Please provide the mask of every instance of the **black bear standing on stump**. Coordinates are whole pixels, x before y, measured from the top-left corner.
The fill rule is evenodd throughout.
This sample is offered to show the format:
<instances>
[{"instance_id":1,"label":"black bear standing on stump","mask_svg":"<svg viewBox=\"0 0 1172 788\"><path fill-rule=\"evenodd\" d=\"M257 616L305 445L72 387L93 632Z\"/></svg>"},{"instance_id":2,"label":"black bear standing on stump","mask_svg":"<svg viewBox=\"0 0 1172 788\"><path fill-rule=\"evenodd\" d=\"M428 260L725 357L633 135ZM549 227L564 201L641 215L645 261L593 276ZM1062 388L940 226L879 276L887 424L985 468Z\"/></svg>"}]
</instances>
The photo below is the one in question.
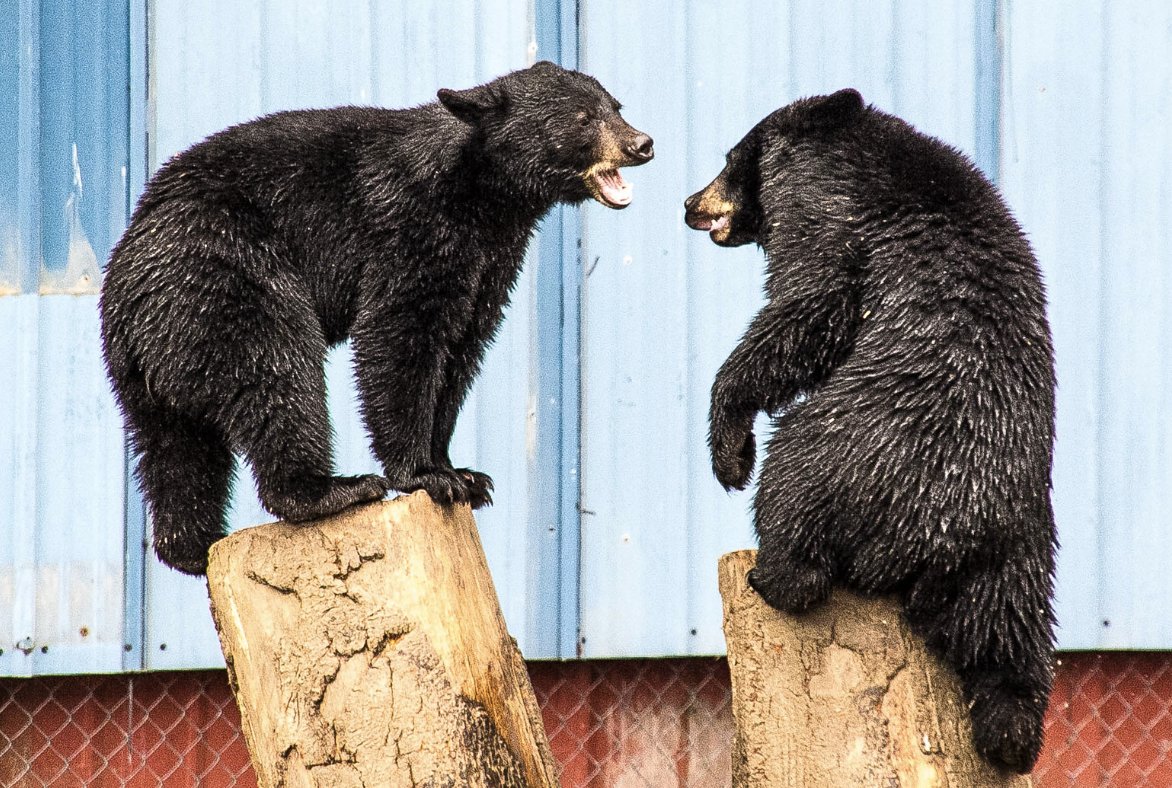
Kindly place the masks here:
<instances>
[{"instance_id":1,"label":"black bear standing on stump","mask_svg":"<svg viewBox=\"0 0 1172 788\"><path fill-rule=\"evenodd\" d=\"M652 159L652 140L623 121L618 103L591 77L543 62L469 90L439 90L439 102L401 111L355 107L278 113L219 132L168 161L150 181L106 269L101 305L105 360L138 460L138 476L152 516L155 548L163 562L191 575L205 572L208 547L223 535L235 451L251 462L265 508L288 521L306 521L397 491L426 490L438 503L467 502L476 507L490 502L491 478L480 472L454 468L447 452L458 412L497 327L536 223L556 203L595 199L613 209L627 206L632 193L617 169ZM351 338L364 419L385 476L334 476L323 366L328 347Z\"/></svg>"},{"instance_id":2,"label":"black bear standing on stump","mask_svg":"<svg viewBox=\"0 0 1172 788\"><path fill-rule=\"evenodd\" d=\"M857 92L848 90L799 101L768 116L732 149L717 180L686 201L686 222L726 247L756 242L768 258L767 302L716 376L711 399L710 444L715 475L727 489L746 487L755 461L754 417L763 410L775 418L754 505L760 551L749 582L773 607L797 613L825 601L834 582L868 593L901 593L909 622L958 672L971 707L975 744L988 760L1021 773L1030 770L1039 752L1052 676L1053 646L1051 596L1056 538L1050 499L1055 379L1043 284L1028 243L995 189L960 152L865 104Z\"/></svg>"}]
</instances>

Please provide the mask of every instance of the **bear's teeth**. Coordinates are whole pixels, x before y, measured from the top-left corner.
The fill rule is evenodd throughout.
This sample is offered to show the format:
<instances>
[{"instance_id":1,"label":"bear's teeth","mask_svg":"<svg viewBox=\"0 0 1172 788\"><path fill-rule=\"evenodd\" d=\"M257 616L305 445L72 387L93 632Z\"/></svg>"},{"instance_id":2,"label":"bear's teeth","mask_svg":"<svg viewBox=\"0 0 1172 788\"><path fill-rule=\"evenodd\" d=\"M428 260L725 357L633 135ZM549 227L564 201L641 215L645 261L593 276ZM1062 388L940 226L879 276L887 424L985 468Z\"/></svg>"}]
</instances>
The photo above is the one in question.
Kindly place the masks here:
<instances>
[{"instance_id":1,"label":"bear's teeth","mask_svg":"<svg viewBox=\"0 0 1172 788\"><path fill-rule=\"evenodd\" d=\"M630 204L632 197L632 186L622 178L622 174L616 169L599 173L596 178L600 191L607 200L613 204L623 205Z\"/></svg>"},{"instance_id":2,"label":"bear's teeth","mask_svg":"<svg viewBox=\"0 0 1172 788\"><path fill-rule=\"evenodd\" d=\"M711 222L709 229L710 232L721 230L727 227L729 223L729 216L727 215L721 215Z\"/></svg>"}]
</instances>

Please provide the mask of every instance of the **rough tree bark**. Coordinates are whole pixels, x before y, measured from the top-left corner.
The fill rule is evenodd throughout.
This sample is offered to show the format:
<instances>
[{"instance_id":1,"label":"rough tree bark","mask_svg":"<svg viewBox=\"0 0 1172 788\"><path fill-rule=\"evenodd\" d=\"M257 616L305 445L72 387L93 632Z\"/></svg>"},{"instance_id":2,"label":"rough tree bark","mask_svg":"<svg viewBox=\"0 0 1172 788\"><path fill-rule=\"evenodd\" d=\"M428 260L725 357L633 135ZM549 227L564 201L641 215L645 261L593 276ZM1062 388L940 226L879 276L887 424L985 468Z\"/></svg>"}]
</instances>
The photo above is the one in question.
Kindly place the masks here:
<instances>
[{"instance_id":1,"label":"rough tree bark","mask_svg":"<svg viewBox=\"0 0 1172 788\"><path fill-rule=\"evenodd\" d=\"M1029 787L1029 777L1004 773L988 765L973 749L969 716L955 674L929 653L903 622L898 605L890 599L869 599L838 590L825 605L800 616L784 615L769 607L747 584L746 573L755 565L756 551L744 550L721 557L718 572L731 677L736 731L733 749L733 786L744 787L806 786Z\"/></svg>"},{"instance_id":2,"label":"rough tree bark","mask_svg":"<svg viewBox=\"0 0 1172 788\"><path fill-rule=\"evenodd\" d=\"M525 665L504 623L471 513L467 507L439 508L423 493L354 509L306 527L277 523L242 530L214 545L207 574L212 607L252 759L261 788L284 786L376 787L391 786L557 786L556 771Z\"/></svg>"}]
</instances>

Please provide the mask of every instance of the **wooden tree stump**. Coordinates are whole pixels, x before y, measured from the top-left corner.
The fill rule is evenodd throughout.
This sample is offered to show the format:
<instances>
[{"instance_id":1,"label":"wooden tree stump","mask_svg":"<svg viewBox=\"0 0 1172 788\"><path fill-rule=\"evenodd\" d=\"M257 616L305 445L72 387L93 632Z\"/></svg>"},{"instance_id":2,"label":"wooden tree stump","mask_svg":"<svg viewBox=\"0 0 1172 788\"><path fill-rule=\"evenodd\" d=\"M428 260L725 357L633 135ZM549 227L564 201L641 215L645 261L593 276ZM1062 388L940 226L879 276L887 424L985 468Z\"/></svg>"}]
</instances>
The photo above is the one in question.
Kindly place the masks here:
<instances>
[{"instance_id":1,"label":"wooden tree stump","mask_svg":"<svg viewBox=\"0 0 1172 788\"><path fill-rule=\"evenodd\" d=\"M732 687L736 731L733 748L733 786L744 787L808 786L1029 787L1030 777L1004 773L985 762L973 749L969 714L955 674L932 655L904 623L898 604L889 599L871 599L836 590L827 603L801 616L785 615L771 608L747 585L746 574L756 563L756 551L747 550L723 555L718 570Z\"/></svg>"},{"instance_id":2,"label":"wooden tree stump","mask_svg":"<svg viewBox=\"0 0 1172 788\"><path fill-rule=\"evenodd\" d=\"M308 526L275 523L242 530L217 543L211 551L208 578L212 609L255 770L262 788L379 786L557 786L556 770L526 669L514 640L507 633L471 512L466 506L441 508L422 493L350 510Z\"/></svg>"}]
</instances>

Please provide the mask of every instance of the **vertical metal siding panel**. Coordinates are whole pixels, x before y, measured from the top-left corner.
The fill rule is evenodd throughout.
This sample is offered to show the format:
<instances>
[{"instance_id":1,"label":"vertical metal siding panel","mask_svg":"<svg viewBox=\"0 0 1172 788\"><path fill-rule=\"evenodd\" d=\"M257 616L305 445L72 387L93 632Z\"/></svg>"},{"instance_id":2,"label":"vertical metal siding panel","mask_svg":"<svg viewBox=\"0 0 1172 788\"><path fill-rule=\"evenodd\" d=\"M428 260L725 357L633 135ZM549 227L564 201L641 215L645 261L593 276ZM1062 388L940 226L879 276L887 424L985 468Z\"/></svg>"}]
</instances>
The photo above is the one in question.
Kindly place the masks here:
<instances>
[{"instance_id":1,"label":"vertical metal siding panel","mask_svg":"<svg viewBox=\"0 0 1172 788\"><path fill-rule=\"evenodd\" d=\"M38 521L35 488L36 459L37 367L37 320L39 297L34 294L0 296L0 336L7 338L0 346L0 379L5 380L8 393L0 410L0 482L5 488L0 500L0 649L0 675L26 675L34 672L34 664L30 655L18 649L18 643L26 649L32 649L39 581L35 550Z\"/></svg>"},{"instance_id":2,"label":"vertical metal siding panel","mask_svg":"<svg viewBox=\"0 0 1172 788\"><path fill-rule=\"evenodd\" d=\"M545 549L549 539L533 504L532 492L539 476L557 478L557 467L535 467L532 462L536 425L533 421L535 377L531 367L536 327L536 292L534 254L537 244L533 244L494 345L489 351L458 425L452 448L452 460L459 466L471 463L493 476L497 484L493 506L477 512L477 521L506 621L527 657L556 656L557 606L550 603L556 599L557 583L548 570L556 568L556 555ZM473 83L528 65L534 25L527 2L512 0L483 0L477 4L469 39L454 44L469 51L475 69Z\"/></svg>"},{"instance_id":3,"label":"vertical metal siding panel","mask_svg":"<svg viewBox=\"0 0 1172 788\"><path fill-rule=\"evenodd\" d=\"M8 141L0 146L0 295L10 295L21 290L23 275L22 238L24 234L24 224L21 218L21 188L22 156L27 155L22 144L22 131L27 124L28 107L22 99L28 74L23 66L22 31L22 16L20 4L14 3L6 6L0 14L0 105L9 109L0 114L0 140Z\"/></svg>"},{"instance_id":4,"label":"vertical metal siding panel","mask_svg":"<svg viewBox=\"0 0 1172 788\"><path fill-rule=\"evenodd\" d=\"M123 573L124 455L120 416L108 389L100 354L97 296L56 296L40 296L37 351L39 404L36 421L37 575L37 607L34 639L41 650L34 653L36 673L100 672L121 670L123 637Z\"/></svg>"},{"instance_id":5,"label":"vertical metal siding panel","mask_svg":"<svg viewBox=\"0 0 1172 788\"><path fill-rule=\"evenodd\" d=\"M124 486L125 504L125 574L123 579L124 635L122 662L123 670L141 670L144 666L143 640L145 631L146 552L144 548L148 532L146 508L131 470L130 446L125 446L124 466L127 471ZM128 30L128 98L128 184L125 207L127 217L144 187L149 169L148 114L150 103L148 60L149 53L148 0L131 0L129 7Z\"/></svg>"},{"instance_id":6,"label":"vertical metal siding panel","mask_svg":"<svg viewBox=\"0 0 1172 788\"><path fill-rule=\"evenodd\" d=\"M153 165L222 127L280 109L362 103L401 107L432 101L439 86L466 87L525 64L532 33L528 4L522 0L493 0L473 8L464 3L424 4L388 3L327 6L307 2L239 5L217 1L215 8L158 2L152 22L154 83L156 90L156 146ZM553 656L533 647L541 633L556 627L556 610L530 609L544 597L531 586L543 568L531 566L536 547L528 505L527 418L529 407L529 348L532 330L532 271L527 271L518 285L503 328L462 415L452 449L453 460L488 471L497 481L496 505L476 517L508 620L527 655ZM148 555L146 664L152 669L220 665L221 657L207 610L205 584L169 571ZM346 474L377 469L358 412L347 346L333 350L327 368L337 467ZM272 520L257 503L251 470L240 466L230 521L237 527Z\"/></svg>"},{"instance_id":7,"label":"vertical metal siding panel","mask_svg":"<svg viewBox=\"0 0 1172 788\"><path fill-rule=\"evenodd\" d=\"M1131 570L1104 564L1105 526L1123 533L1135 525L1115 518L1105 505L1109 491L1101 441L1106 424L1101 410L1112 405L1105 398L1104 329L1110 322L1132 320L1133 310L1112 314L1104 308L1104 282L1137 264L1136 260L1107 258L1103 239L1108 218L1103 191L1104 172L1111 166L1103 157L1117 153L1106 148L1104 73L1108 56L1102 35L1103 13L1100 3L1008 3L1006 13L1001 172L1003 190L1031 240L1046 276L1058 368L1057 433L1052 497L1061 540L1056 591L1060 646L1068 648L1095 648L1105 642L1102 630L1110 587ZM1128 466L1127 456L1110 458Z\"/></svg>"},{"instance_id":8,"label":"vertical metal siding panel","mask_svg":"<svg viewBox=\"0 0 1172 788\"><path fill-rule=\"evenodd\" d=\"M929 0L870 2L863 0L841 0L827 8L825 4L792 3L792 47L789 100L805 95L827 93L847 86L858 88L866 100L907 120L922 131L937 136L971 155L975 149L975 0L939 3Z\"/></svg>"},{"instance_id":9,"label":"vertical metal siding panel","mask_svg":"<svg viewBox=\"0 0 1172 788\"><path fill-rule=\"evenodd\" d=\"M5 70L0 73L0 90L16 111L5 114L7 144L0 144L5 179L0 182L0 219L3 223L3 258L0 262L3 292L0 303L0 359L0 380L5 381L7 396L0 403L0 623L0 675L30 674L33 670L32 659L17 648L17 643L30 648L34 629L37 581L34 550L36 534L35 463L36 379L36 323L38 300L35 295L19 293L35 281L36 264L33 259L37 241L36 177L37 97L39 62L39 18L33 0L23 0L0 15L4 45L6 49Z\"/></svg>"},{"instance_id":10,"label":"vertical metal siding panel","mask_svg":"<svg viewBox=\"0 0 1172 788\"><path fill-rule=\"evenodd\" d=\"M197 6L168 0L156 0L151 7L148 52L154 115L149 130L151 171L177 152L223 127L263 114L260 44L263 6L259 3L236 3L221 0ZM211 620L205 582L162 567L149 547L145 552L143 667L149 669L175 669L222 665L222 657ZM246 468L237 474L234 516L242 506L256 506L251 477ZM258 517L256 523L272 517Z\"/></svg>"},{"instance_id":11,"label":"vertical metal siding panel","mask_svg":"<svg viewBox=\"0 0 1172 788\"><path fill-rule=\"evenodd\" d=\"M34 655L37 673L116 671L122 667L124 470L121 420L105 379L101 358L97 308L98 269L125 223L128 158L128 6L126 0L106 0L78 7L63 0L41 0L41 293L38 333L38 396L36 461L38 594L35 640L42 646Z\"/></svg>"},{"instance_id":12,"label":"vertical metal siding panel","mask_svg":"<svg viewBox=\"0 0 1172 788\"><path fill-rule=\"evenodd\" d=\"M720 26L709 23L710 12L701 4L690 4L687 41L688 99L684 111L688 129L687 147L679 162L686 174L684 188L671 207L676 232L683 235L684 257L678 262L686 271L688 295L686 310L688 363L685 423L688 491L686 507L688 549L686 587L679 594L686 602L687 653L722 653L724 649L715 561L720 554L753 545L749 494L726 494L713 477L707 450L708 410L712 380L763 300L763 258L758 248L718 249L705 234L688 230L682 223L682 198L706 185L724 167L724 155L758 120L787 101L783 76L789 72L790 45L789 9L783 4L740 2L724 7ZM768 421L762 418L756 423L759 447L768 433ZM675 538L669 532L659 538Z\"/></svg>"},{"instance_id":13,"label":"vertical metal siding panel","mask_svg":"<svg viewBox=\"0 0 1172 788\"><path fill-rule=\"evenodd\" d=\"M1172 5L1156 0L1141 3L1105 4L1100 33L1103 39L1103 176L1099 193L1103 220L1101 337L1103 357L1098 454L1101 469L1099 543L1105 572L1103 620L1099 624L1101 646L1109 648L1167 648L1172 641L1172 588L1167 571L1169 514L1172 510L1172 425L1169 418L1172 393L1172 164Z\"/></svg>"},{"instance_id":14,"label":"vertical metal siding panel","mask_svg":"<svg viewBox=\"0 0 1172 788\"><path fill-rule=\"evenodd\" d=\"M0 296L0 322L14 340L2 352L5 384L14 392L0 432L6 437L0 468L10 489L1 529L8 535L1 558L0 603L4 608L0 637L0 671L8 673L51 673L120 670L122 663L123 496L124 474L120 420L106 384L99 353L97 310L98 255L104 256L125 219L127 156L127 4L117 0L92 4L76 14L62 2L21 3L18 13L17 106L15 209L19 241L8 250L26 294ZM29 294L39 279L42 295Z\"/></svg>"},{"instance_id":15,"label":"vertical metal siding panel","mask_svg":"<svg viewBox=\"0 0 1172 788\"><path fill-rule=\"evenodd\" d=\"M976 0L974 37L975 55L975 104L974 111L975 133L973 153L975 163L996 183L1000 182L1000 163L1002 96L1002 81L1005 63L1004 51L1004 35L1005 17L1000 0Z\"/></svg>"},{"instance_id":16,"label":"vertical metal siding panel","mask_svg":"<svg viewBox=\"0 0 1172 788\"><path fill-rule=\"evenodd\" d=\"M533 440L530 461L533 484L530 490L532 526L541 545L539 574L532 578L533 589L542 596L543 604L531 606L531 616L547 620L553 617L558 623L547 639L544 627L537 648L539 654L567 658L578 655L580 618L581 483L580 362L582 269L580 208L576 206L558 206L545 221L534 252L534 330L531 357L534 393L530 427ZM541 0L533 5L534 42L530 50L536 59L550 60L575 70L579 65L579 0ZM543 469L557 468L557 473L543 473Z\"/></svg>"},{"instance_id":17,"label":"vertical metal siding panel","mask_svg":"<svg viewBox=\"0 0 1172 788\"><path fill-rule=\"evenodd\" d=\"M718 174L726 150L767 113L795 98L854 85L871 101L972 153L975 142L975 4L870 2L721 4L717 20L708 6L661 4L639 13L620 3L588 3L584 15L584 66L626 103L631 120L656 138L660 159L629 176L637 183L637 203L618 217L587 209L584 319L582 625L587 656L632 656L723 651L714 563L720 552L751 545L750 494L726 495L711 476L706 446L708 394L715 373L761 303L763 261L757 249L723 250L682 225L682 199ZM765 419L758 422L759 442L769 433Z\"/></svg>"},{"instance_id":18,"label":"vertical metal siding panel","mask_svg":"<svg viewBox=\"0 0 1172 788\"><path fill-rule=\"evenodd\" d=\"M585 657L688 652L688 634L683 590L687 584L688 544L680 535L686 524L689 492L685 468L690 448L682 427L693 404L687 401L687 271L683 257L684 232L677 209L688 185L680 166L688 140L679 109L685 105L686 7L678 3L610 3L587 3L582 10L582 65L625 104L624 117L655 139L659 160L626 175L634 183L635 202L620 214L591 203L583 209L584 254L582 376L582 491L581 627Z\"/></svg>"},{"instance_id":19,"label":"vertical metal siding panel","mask_svg":"<svg viewBox=\"0 0 1172 788\"><path fill-rule=\"evenodd\" d=\"M124 227L127 163L128 0L108 0L79 4L65 0L41 0L40 98L42 119L40 123L42 292L97 293L97 269Z\"/></svg>"}]
</instances>

